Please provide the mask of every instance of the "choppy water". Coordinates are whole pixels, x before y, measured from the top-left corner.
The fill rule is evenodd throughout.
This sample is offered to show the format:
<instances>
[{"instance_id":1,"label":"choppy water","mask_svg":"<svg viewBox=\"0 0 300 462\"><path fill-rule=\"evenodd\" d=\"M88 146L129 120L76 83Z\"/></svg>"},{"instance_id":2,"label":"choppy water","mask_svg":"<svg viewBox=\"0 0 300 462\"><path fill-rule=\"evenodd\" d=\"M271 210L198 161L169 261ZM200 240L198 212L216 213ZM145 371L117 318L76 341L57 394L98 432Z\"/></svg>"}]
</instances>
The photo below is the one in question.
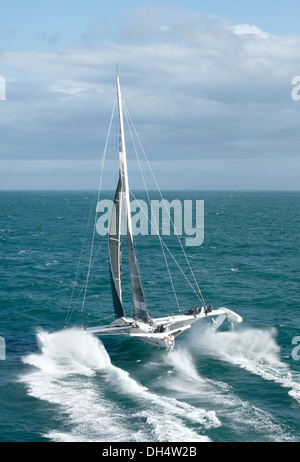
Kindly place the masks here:
<instances>
[{"instance_id":1,"label":"choppy water","mask_svg":"<svg viewBox=\"0 0 300 462\"><path fill-rule=\"evenodd\" d=\"M114 441L131 442L264 441L300 441L300 362L292 341L300 335L299 250L300 210L300 193L220 192L169 192L164 196L169 199L203 199L205 203L205 239L202 246L185 248L206 301L215 307L226 306L242 315L245 322L232 331L226 326L216 333L209 329L209 324L199 323L176 339L176 351L167 353L133 339L105 338L103 342L75 326L96 324L112 312L106 238L96 235L95 250L98 254L89 283L84 310L81 316L82 285L85 281L91 240L89 232L78 273L78 287L73 285L93 195L89 192L1 192L0 197L0 240L1 244L0 289L1 316L0 333L6 340L6 361L0 361L0 441ZM173 294L163 262L158 241L153 237L138 237L136 241L144 288L152 315L168 314L176 308ZM181 274L173 273L181 309L196 305L197 301ZM72 289L74 302L79 299L69 324L65 326ZM127 313L131 314L130 287L125 280L124 297ZM171 237L167 243L180 262L185 262Z\"/></svg>"}]
</instances>

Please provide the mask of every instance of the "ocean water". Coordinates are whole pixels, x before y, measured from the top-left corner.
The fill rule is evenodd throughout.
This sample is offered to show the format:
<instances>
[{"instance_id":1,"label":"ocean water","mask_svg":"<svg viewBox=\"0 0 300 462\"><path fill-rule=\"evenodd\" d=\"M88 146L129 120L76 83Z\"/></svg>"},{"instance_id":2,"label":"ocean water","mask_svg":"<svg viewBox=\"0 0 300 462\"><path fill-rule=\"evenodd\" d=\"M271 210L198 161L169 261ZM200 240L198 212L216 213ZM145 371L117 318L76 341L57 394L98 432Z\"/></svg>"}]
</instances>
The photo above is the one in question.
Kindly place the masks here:
<instances>
[{"instance_id":1,"label":"ocean water","mask_svg":"<svg viewBox=\"0 0 300 462\"><path fill-rule=\"evenodd\" d=\"M202 246L185 248L205 300L215 307L225 306L240 314L244 321L232 331L227 322L216 332L211 331L209 322L198 323L177 338L175 352L160 350L133 339L109 337L100 340L79 327L111 322L113 313L108 269L107 238L96 235L90 276L83 310L82 302L90 252L92 228L87 225L95 194L91 192L0 192L0 227L0 304L1 308L0 335L6 340L6 359L0 360L0 441L190 442L300 441L300 352L297 347L300 341L300 282L299 268L300 192L167 192L166 199L204 199L205 215L205 238ZM156 316L176 312L177 308L157 238L153 236L137 236L135 241L145 291L151 315ZM180 272L176 272L170 261L180 308L184 310L197 305L198 301ZM128 272L124 266L124 301L127 315L132 311ZM165 241L180 264L184 265L184 259L173 235ZM113 198L108 191L105 197Z\"/></svg>"}]
</instances>

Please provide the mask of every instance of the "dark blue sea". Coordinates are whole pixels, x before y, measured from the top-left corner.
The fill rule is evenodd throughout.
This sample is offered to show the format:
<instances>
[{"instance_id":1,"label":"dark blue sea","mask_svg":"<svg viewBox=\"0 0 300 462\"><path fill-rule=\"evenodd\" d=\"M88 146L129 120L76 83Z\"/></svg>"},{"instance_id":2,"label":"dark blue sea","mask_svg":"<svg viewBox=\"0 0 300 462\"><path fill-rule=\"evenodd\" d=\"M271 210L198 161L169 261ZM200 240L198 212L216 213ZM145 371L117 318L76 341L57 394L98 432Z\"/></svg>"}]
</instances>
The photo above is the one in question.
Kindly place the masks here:
<instances>
[{"instance_id":1,"label":"dark blue sea","mask_svg":"<svg viewBox=\"0 0 300 462\"><path fill-rule=\"evenodd\" d=\"M0 442L83 442L90 441L113 442L292 442L300 440L300 296L299 251L300 229L300 192L166 192L165 199L204 200L204 241L202 245L184 248L206 302L215 308L224 306L240 314L244 321L233 330L226 321L217 332L212 331L210 321L198 322L176 339L175 352L160 350L134 339L115 337L95 338L80 327L111 323L113 310L108 267L107 238L96 233L84 306L82 306L92 241L93 219L96 199L94 192L0 192L0 304L1 308L0 335L7 343L0 362ZM177 312L177 307L158 239L154 236L135 236L137 255L150 313L153 317ZM183 311L199 304L198 298L169 259L180 307ZM125 255L123 295L126 313L132 314L131 294ZM175 235L164 239L174 256L184 267L185 261ZM112 198L112 193L104 192L105 198Z\"/></svg>"}]
</instances>

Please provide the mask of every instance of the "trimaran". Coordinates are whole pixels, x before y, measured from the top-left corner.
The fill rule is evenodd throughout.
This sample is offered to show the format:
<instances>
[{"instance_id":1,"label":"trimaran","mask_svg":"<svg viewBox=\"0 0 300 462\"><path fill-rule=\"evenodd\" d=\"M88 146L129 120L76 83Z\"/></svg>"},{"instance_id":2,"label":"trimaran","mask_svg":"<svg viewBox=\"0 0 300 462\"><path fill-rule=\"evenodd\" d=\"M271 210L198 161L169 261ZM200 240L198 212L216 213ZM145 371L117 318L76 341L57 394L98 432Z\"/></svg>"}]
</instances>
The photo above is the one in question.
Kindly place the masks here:
<instances>
[{"instance_id":1,"label":"trimaran","mask_svg":"<svg viewBox=\"0 0 300 462\"><path fill-rule=\"evenodd\" d=\"M189 310L186 314L170 315L157 318L150 317L141 280L140 272L133 242L130 199L124 130L123 109L119 78L118 74L116 78L117 86L117 95L119 119L119 177L114 199L114 204L110 220L108 238L109 265L115 320L109 325L84 328L89 332L98 336L107 335L121 335L136 338L159 348L174 349L175 338L188 329L196 322L210 317L215 328L219 327L225 319L233 323L242 323L242 318L233 311L223 307L217 309L207 308L204 303L200 308L193 311ZM123 219L126 231L126 242L131 282L134 310L134 317L127 317L124 310L122 299L121 260L121 225Z\"/></svg>"}]
</instances>

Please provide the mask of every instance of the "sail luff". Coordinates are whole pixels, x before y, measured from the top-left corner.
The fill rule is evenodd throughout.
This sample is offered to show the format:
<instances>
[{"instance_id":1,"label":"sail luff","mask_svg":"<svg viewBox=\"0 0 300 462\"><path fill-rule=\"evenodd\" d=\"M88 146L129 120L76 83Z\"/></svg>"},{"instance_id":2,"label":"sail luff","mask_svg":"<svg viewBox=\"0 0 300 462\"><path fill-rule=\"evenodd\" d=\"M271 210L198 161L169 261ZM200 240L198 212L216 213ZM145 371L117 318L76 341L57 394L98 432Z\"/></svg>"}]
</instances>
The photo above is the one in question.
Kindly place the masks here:
<instances>
[{"instance_id":1,"label":"sail luff","mask_svg":"<svg viewBox=\"0 0 300 462\"><path fill-rule=\"evenodd\" d=\"M109 257L110 271L112 295L115 313L115 317L118 318L125 315L124 309L122 303L121 276L121 224L122 202L122 195L121 190L122 186L121 177L120 175L115 195L114 202L109 229Z\"/></svg>"},{"instance_id":2,"label":"sail luff","mask_svg":"<svg viewBox=\"0 0 300 462\"><path fill-rule=\"evenodd\" d=\"M136 318L140 319L147 323L150 320L141 281L139 268L135 253L133 242L133 238L131 216L131 212L129 192L128 174L125 142L123 117L122 102L119 79L117 75L117 87L119 112L120 132L120 145L119 149L120 163L120 173L122 185L123 199L125 224L126 226L126 240L130 273L134 307L135 314Z\"/></svg>"}]
</instances>

